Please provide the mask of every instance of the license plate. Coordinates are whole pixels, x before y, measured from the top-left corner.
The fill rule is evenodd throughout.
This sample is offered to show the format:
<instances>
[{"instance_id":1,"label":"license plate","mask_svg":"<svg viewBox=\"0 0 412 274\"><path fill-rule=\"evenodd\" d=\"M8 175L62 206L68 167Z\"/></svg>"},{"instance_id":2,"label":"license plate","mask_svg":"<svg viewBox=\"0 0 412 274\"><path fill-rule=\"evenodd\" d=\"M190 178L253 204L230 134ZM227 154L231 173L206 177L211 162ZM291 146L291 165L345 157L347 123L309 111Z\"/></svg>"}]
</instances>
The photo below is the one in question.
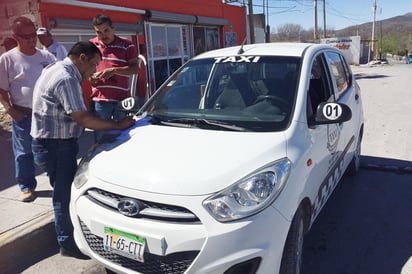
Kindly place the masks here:
<instances>
[{"instance_id":1,"label":"license plate","mask_svg":"<svg viewBox=\"0 0 412 274\"><path fill-rule=\"evenodd\" d=\"M113 252L119 255L133 259L140 262L144 262L144 252L146 241L144 237L139 236L108 227L105 227L104 230L105 237L104 238L104 250L106 251Z\"/></svg>"}]
</instances>

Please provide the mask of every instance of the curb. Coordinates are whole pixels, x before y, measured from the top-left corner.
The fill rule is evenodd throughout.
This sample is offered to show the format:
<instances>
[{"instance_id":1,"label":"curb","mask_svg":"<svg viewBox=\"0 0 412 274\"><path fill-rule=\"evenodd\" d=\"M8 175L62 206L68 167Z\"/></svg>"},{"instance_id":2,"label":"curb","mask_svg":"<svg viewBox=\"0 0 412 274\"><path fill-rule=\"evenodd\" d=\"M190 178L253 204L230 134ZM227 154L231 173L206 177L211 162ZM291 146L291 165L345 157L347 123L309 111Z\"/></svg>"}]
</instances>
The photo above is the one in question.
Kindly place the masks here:
<instances>
[{"instance_id":1,"label":"curb","mask_svg":"<svg viewBox=\"0 0 412 274\"><path fill-rule=\"evenodd\" d=\"M18 264L21 258L31 257L46 245L52 245L56 243L56 235L54 225L54 212L52 210L23 224L13 228L5 232L0 235L0 273L14 273L14 269L16 269L16 264Z\"/></svg>"}]
</instances>

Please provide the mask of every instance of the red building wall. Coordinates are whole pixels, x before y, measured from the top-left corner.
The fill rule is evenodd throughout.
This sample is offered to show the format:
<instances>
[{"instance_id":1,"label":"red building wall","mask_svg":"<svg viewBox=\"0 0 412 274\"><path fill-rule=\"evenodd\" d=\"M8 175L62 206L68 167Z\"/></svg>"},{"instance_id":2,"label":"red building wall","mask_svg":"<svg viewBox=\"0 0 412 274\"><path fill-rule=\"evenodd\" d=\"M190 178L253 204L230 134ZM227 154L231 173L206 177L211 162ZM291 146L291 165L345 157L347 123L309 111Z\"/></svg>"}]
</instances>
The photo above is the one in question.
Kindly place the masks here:
<instances>
[{"instance_id":1,"label":"red building wall","mask_svg":"<svg viewBox=\"0 0 412 274\"><path fill-rule=\"evenodd\" d=\"M89 2L109 4L113 5L146 10L153 10L185 14L193 14L197 15L215 17L224 18L224 6L228 6L222 3L222 0L180 0L176 1L154 0L146 1L148 0L137 0L133 1L127 0L86 0ZM229 6L230 8L235 9L242 9L234 6Z\"/></svg>"},{"instance_id":2,"label":"red building wall","mask_svg":"<svg viewBox=\"0 0 412 274\"><path fill-rule=\"evenodd\" d=\"M246 8L223 4L221 0L210 0L206 1L194 0L164 1L164 0L138 1L120 0L116 1L112 0L88 0L88 2L94 2L98 4L105 4L143 10L152 10L184 14L222 18L227 19L231 25L224 26L224 32L234 31L237 35L237 44L241 44L246 35ZM54 17L72 19L91 19L98 13L103 13L111 17L112 21L118 23L134 23L144 20L144 15L125 12L107 10L92 8L78 7L52 3L39 2L39 11L41 18L42 24L46 26L46 17Z\"/></svg>"},{"instance_id":3,"label":"red building wall","mask_svg":"<svg viewBox=\"0 0 412 274\"><path fill-rule=\"evenodd\" d=\"M192 0L166 1L162 0L139 0L135 1L125 0L88 0L87 2L93 2L97 4L103 4L126 8L141 10L141 13L134 13L123 11L109 10L93 7L87 7L71 6L69 1L67 5L58 3L43 2L39 0L39 15L41 19L40 25L50 27L52 27L47 25L47 18L56 18L86 20L90 20L90 30L93 29L91 23L92 19L96 14L101 13L105 14L111 17L115 25L119 23L136 24L137 21L143 22L145 18L144 10L160 11L164 12L182 14L202 16L226 19L230 24L223 27L220 37L220 45L225 46L225 32L236 32L236 43L240 45L246 36L246 8L223 4L221 0L206 0L208 1ZM143 67L139 73L139 80L137 84L137 88L139 92L146 92L146 71ZM88 98L91 84L84 80L83 87L85 94L85 98ZM137 45L146 43L144 36L134 37L134 41ZM148 59L144 51L142 54Z\"/></svg>"},{"instance_id":4,"label":"red building wall","mask_svg":"<svg viewBox=\"0 0 412 274\"><path fill-rule=\"evenodd\" d=\"M46 18L51 17L71 19L90 20L90 28L92 31L92 20L95 15L99 13L103 13L111 17L113 22L124 23L135 23L138 21L143 21L144 16L140 14L135 14L124 12L91 8L80 7L60 4L40 2L39 7L39 11L41 18L42 24L45 25L47 21Z\"/></svg>"}]
</instances>

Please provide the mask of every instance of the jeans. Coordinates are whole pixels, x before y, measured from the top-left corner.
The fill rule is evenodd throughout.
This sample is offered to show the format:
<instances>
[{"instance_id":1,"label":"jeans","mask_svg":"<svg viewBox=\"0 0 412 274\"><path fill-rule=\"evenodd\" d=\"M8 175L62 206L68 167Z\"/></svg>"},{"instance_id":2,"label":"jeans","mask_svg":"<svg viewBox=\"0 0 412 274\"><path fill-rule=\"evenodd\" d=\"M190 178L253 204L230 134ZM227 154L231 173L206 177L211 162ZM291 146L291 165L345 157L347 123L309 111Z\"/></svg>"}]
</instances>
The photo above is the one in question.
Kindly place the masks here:
<instances>
[{"instance_id":1,"label":"jeans","mask_svg":"<svg viewBox=\"0 0 412 274\"><path fill-rule=\"evenodd\" d=\"M30 189L31 190L35 190L37 183L35 176L35 168L33 160L32 145L32 138L30 134L31 126L31 114L27 114L21 121L12 120L12 143L14 155L15 165L15 176L20 189L22 191Z\"/></svg>"},{"instance_id":2,"label":"jeans","mask_svg":"<svg viewBox=\"0 0 412 274\"><path fill-rule=\"evenodd\" d=\"M44 169L47 173L50 183L53 187L53 199L52 197L55 219L55 227L57 235L57 240L59 245L67 249L72 249L75 245L73 237L73 227L69 213L69 207L71 191L71 187L77 167L77 162L76 157L79 150L77 139L70 139L66 140L62 139L33 139L32 149L33 147L34 160L38 166Z\"/></svg>"},{"instance_id":3,"label":"jeans","mask_svg":"<svg viewBox=\"0 0 412 274\"><path fill-rule=\"evenodd\" d=\"M115 120L120 120L125 117L126 117L126 113L120 110L117 102L94 102L93 105L94 112L98 115L97 116L105 120L108 120L113 118ZM95 131L94 137L96 142L103 136L105 132L103 131Z\"/></svg>"}]
</instances>

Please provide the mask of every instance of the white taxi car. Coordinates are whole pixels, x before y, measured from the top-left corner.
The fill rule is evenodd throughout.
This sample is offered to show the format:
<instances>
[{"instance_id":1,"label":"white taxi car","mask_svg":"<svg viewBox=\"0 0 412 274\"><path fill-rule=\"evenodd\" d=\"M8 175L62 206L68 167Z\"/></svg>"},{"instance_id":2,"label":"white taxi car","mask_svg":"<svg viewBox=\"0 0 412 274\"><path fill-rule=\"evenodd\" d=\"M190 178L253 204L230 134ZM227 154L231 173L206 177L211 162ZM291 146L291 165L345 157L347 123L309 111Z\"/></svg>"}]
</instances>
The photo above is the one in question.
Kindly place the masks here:
<instances>
[{"instance_id":1,"label":"white taxi car","mask_svg":"<svg viewBox=\"0 0 412 274\"><path fill-rule=\"evenodd\" d=\"M308 231L345 171L352 174L358 170L363 129L363 114L360 90L348 64L338 49L321 44L269 43L239 46L207 52L191 59L173 74L156 92L136 115L136 125L126 131L109 134L103 143L95 146L81 161L73 184L70 211L75 230L75 240L81 251L102 263L107 268L119 273L223 273L227 274L250 273L300 273L304 234Z\"/></svg>"}]
</instances>

